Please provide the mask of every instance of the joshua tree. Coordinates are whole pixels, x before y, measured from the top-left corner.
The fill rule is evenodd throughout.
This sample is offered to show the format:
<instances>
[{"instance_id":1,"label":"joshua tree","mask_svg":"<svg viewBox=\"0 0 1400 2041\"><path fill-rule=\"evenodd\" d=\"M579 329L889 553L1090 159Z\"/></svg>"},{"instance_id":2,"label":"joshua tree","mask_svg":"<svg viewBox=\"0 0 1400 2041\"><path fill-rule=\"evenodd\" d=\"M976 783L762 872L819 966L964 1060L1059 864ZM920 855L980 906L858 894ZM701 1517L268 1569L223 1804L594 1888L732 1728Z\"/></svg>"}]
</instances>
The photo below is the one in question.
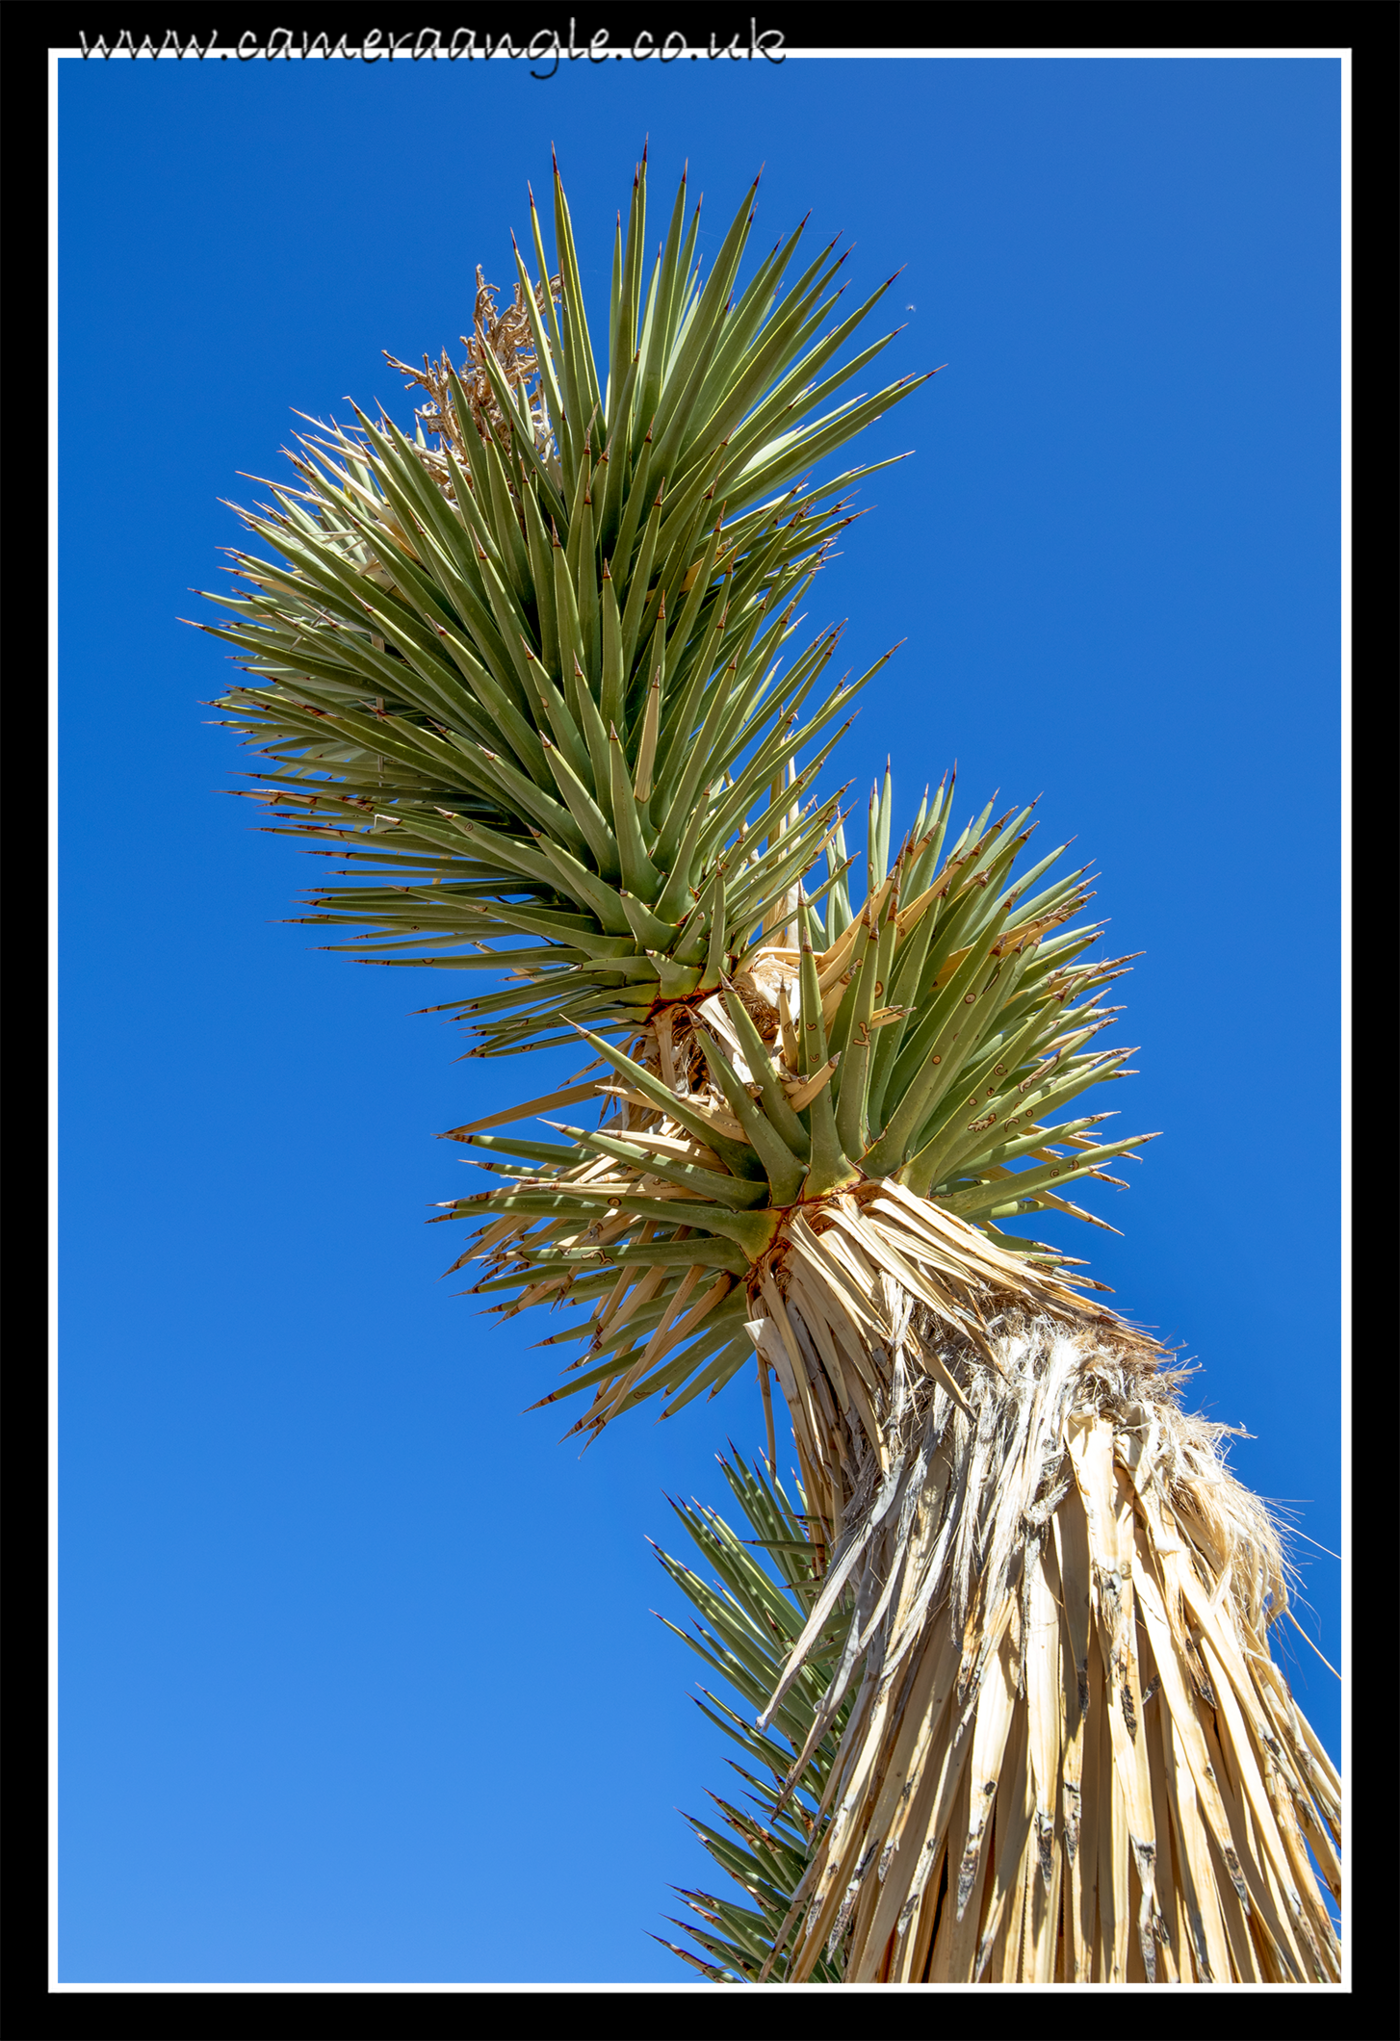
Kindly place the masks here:
<instances>
[{"instance_id":1,"label":"joshua tree","mask_svg":"<svg viewBox=\"0 0 1400 2041\"><path fill-rule=\"evenodd\" d=\"M827 1684L826 1655L840 1648L845 1609L833 1610L821 1650L810 1654L777 1709L777 1732L765 1731L707 1689L696 1705L744 1751L745 1763L730 1759L756 1815L714 1795L722 1829L691 1819L692 1828L720 1870L744 1889L753 1906L701 1891L677 1890L698 1921L672 1923L693 1936L705 1955L655 1937L713 1981L753 1981L772 1956L771 1976L780 1982L787 1974L789 1951L777 1945L792 1901L829 1821L822 1805L850 1707L847 1699L813 1745L796 1783L788 1785L793 1750L805 1747ZM782 1673L784 1659L810 1618L822 1585L806 1507L795 1508L780 1484L736 1455L722 1470L753 1535L743 1539L711 1510L675 1503L676 1514L720 1581L718 1589L662 1552L657 1556L698 1612L698 1638L669 1626L754 1709L764 1709ZM809 1981L839 1982L842 1974L841 1951L819 1957Z\"/></svg>"},{"instance_id":2,"label":"joshua tree","mask_svg":"<svg viewBox=\"0 0 1400 2041\"><path fill-rule=\"evenodd\" d=\"M222 704L265 758L254 789L278 828L344 862L305 918L340 928L358 955L449 970L510 968L501 990L434 1009L470 1015L484 1056L572 1040L593 1060L571 1084L455 1131L499 1182L443 1212L478 1225L464 1254L508 1313L543 1300L588 1308L562 1396L592 1389L578 1432L661 1395L669 1412L758 1358L774 1472L773 1376L793 1427L816 1590L761 1714L804 1729L784 1783L790 1795L827 1752L806 1857L752 1975L800 1980L1332 1980L1340 1952L1315 1869L1337 1890L1338 1780L1267 1648L1288 1596L1275 1527L1223 1465L1220 1428L1186 1415L1169 1355L1094 1298L1082 1265L1001 1225L1025 1213L1074 1210L1065 1189L1150 1137L1099 1138L1100 1113L1053 1120L1125 1059L1093 1047L1121 962L1091 962L1084 873L1047 878L1058 852L1015 875L1030 811L953 823L946 782L895 842L890 781L873 800L855 900L838 799L812 792L861 679L815 697L839 634L830 630L779 668L799 597L843 524L852 471L816 486L797 479L925 378L828 407L890 337L838 361L881 291L825 333L837 261L828 248L784 289L801 228L739 282L751 192L702 280L682 182L659 257L645 264L645 164L615 242L605 375L590 335L564 192L554 177L555 274L531 201L534 276L517 249L512 303L481 276L465 362L394 363L425 393L411 438L385 417L315 427L291 458L302 483L244 521L283 564L240 553L224 636L251 678ZM494 1130L572 1109L547 1141Z\"/></svg>"}]
</instances>

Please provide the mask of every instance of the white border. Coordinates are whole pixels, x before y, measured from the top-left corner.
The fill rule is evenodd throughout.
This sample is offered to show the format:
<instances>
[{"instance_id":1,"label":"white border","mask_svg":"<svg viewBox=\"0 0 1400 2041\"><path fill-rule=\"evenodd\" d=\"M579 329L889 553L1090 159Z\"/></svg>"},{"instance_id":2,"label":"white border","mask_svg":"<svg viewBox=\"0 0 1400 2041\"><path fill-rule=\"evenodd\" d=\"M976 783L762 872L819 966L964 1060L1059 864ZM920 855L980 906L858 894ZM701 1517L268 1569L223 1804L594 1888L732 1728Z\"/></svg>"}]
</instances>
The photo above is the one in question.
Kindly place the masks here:
<instances>
[{"instance_id":1,"label":"white border","mask_svg":"<svg viewBox=\"0 0 1400 2041\"><path fill-rule=\"evenodd\" d=\"M1352 857L1351 853L1353 688L1351 487L1352 483L1352 127L1351 60L1347 52L1340 67L1340 276L1339 536L1340 600L1340 917L1340 1154L1341 1514L1341 1767L1343 1818L1342 1863L1344 1893L1352 1890L1352 1640L1352 1542L1350 1536L1352 1485L1352 1135ZM1351 1984L1350 1938L1343 1937L1343 1980Z\"/></svg>"},{"instance_id":2,"label":"white border","mask_svg":"<svg viewBox=\"0 0 1400 2041\"><path fill-rule=\"evenodd\" d=\"M156 1984L63 1984L57 1975L57 228L57 106L60 59L82 59L82 49L49 49L49 515L49 970L49 1571L49 1994L162 1994L343 1992L417 1994L652 1994L713 1991L711 1984ZM1341 1215L1343 1367L1340 1404L1343 1415L1343 1534L1351 1524L1351 1068L1351 435L1351 49L787 49L783 59L954 59L958 57L1097 57L1151 61L1165 57L1307 57L1341 62L1341 629L1343 778L1341 828L1341 1026L1341 1103L1343 1114ZM1351 1668L1351 1538L1343 1537L1342 1662ZM1351 1677L1343 1685L1343 1780L1351 1777ZM1314 1986L1314 1992L1351 1992L1351 1940L1343 1936L1343 1984ZM1250 1994L1289 1987L1199 1984L1192 1991ZM993 1992L1056 1992L1064 1986L979 1986ZM927 1986L854 1985L853 1992L927 1991ZM796 1983L791 1992L824 1992L829 1986ZM1121 1984L1117 1992L1148 1992L1148 1984ZM215 44L209 55L238 55ZM179 57L165 50L166 61L209 61ZM117 56L105 61L162 61Z\"/></svg>"},{"instance_id":3,"label":"white border","mask_svg":"<svg viewBox=\"0 0 1400 2041\"><path fill-rule=\"evenodd\" d=\"M57 994L58 972L57 911L58 869L58 541L57 470L58 369L57 63L51 52L48 86L47 255L49 471L47 517L48 568L47 583L48 641L48 897L47 901L48 1081L48 1162L47 1166L49 1375L48 1388L48 1728L48 1808L49 1826L47 1947L50 1991L63 1989L57 1982L57 1493L58 1489L57 1410L57 1129L58 1119Z\"/></svg>"}]
</instances>

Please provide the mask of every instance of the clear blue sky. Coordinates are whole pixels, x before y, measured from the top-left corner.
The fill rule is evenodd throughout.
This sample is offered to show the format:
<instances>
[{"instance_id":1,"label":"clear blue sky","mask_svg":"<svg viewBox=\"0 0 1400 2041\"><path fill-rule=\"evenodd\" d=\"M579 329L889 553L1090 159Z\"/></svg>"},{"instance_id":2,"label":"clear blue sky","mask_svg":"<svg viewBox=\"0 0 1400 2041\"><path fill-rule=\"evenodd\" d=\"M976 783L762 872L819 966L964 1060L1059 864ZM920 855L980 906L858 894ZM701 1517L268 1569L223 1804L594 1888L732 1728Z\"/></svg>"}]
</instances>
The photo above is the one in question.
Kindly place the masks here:
<instances>
[{"instance_id":1,"label":"clear blue sky","mask_svg":"<svg viewBox=\"0 0 1400 2041\"><path fill-rule=\"evenodd\" d=\"M73 1981L675 1981L688 1974L655 1942L676 1885L713 1882L681 1817L730 1780L722 1741L684 1697L698 1664L649 1612L684 1610L644 1539L686 1551L662 1491L727 1503L714 1451L763 1438L750 1382L657 1428L644 1411L579 1458L554 1412L520 1413L555 1381L532 1318L496 1327L437 1277L459 1249L428 1212L472 1182L436 1133L550 1077L550 1062L464 1063L452 1028L408 1013L441 987L321 954L286 917L315 870L222 793L246 761L203 706L230 678L219 645L179 625L241 531L219 498L251 502L303 413L411 404L381 357L459 348L478 262L500 283L557 144L591 293L606 292L614 216L647 133L659 207L688 157L711 248L761 163L757 250L811 211L813 246L843 232L857 289L901 266L890 372L948 367L865 440L866 457L917 450L864 487L871 506L812 595L811 625L848 615L851 665L907 641L867 694L839 775L863 788L892 752L902 819L956 757L964 803L1042 797L1043 837L1095 862L1112 953L1144 952L1121 989L1139 1077L1114 1089L1123 1130L1165 1130L1097 1207L1124 1235L1077 1231L1120 1308L1199 1360L1193 1401L1256 1435L1232 1449L1241 1476L1339 1551L1339 65L1333 60L827 62L566 71L537 82L520 66L62 64L60 86L61 1548L60 1978ZM1300 1701L1336 1756L1340 1690L1295 1632L1282 1651ZM1341 1568L1303 1543L1304 1625L1338 1662Z\"/></svg>"}]
</instances>

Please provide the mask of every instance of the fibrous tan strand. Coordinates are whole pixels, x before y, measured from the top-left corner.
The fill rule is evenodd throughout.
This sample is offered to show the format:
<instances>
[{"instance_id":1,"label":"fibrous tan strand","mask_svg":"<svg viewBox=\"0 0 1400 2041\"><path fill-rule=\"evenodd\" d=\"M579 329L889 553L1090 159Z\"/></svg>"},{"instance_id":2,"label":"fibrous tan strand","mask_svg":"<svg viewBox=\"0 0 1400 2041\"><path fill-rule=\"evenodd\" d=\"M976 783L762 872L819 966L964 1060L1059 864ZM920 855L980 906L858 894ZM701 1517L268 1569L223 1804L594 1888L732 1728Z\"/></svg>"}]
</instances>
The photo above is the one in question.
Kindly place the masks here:
<instances>
[{"instance_id":1,"label":"fibrous tan strand","mask_svg":"<svg viewBox=\"0 0 1400 2041\"><path fill-rule=\"evenodd\" d=\"M466 398L473 433L482 439L495 437L509 447L511 426L520 427L520 416L508 418L487 366L488 352L512 395L519 391L530 420L535 445L543 458L554 455L552 428L537 389L539 364L522 287L517 283L511 305L498 314L496 285L486 283L479 264L472 334L460 336L468 354L455 380ZM436 364L426 356L420 371L384 351L389 364L428 392L430 401L416 413L427 432L440 434L461 460L464 452L464 425L453 388L453 370L446 352ZM558 300L561 282L557 276L535 287L536 308L543 313L548 297Z\"/></svg>"},{"instance_id":2,"label":"fibrous tan strand","mask_svg":"<svg viewBox=\"0 0 1400 2041\"><path fill-rule=\"evenodd\" d=\"M1221 1428L1182 1412L1171 1368L1128 1328L1005 1290L982 1289L977 1338L885 1274L866 1290L865 1313L880 1335L861 1339L840 1280L829 1281L810 1247L791 1270L783 1313L753 1327L789 1395L808 1411L839 1400L841 1374L821 1359L832 1347L876 1374L874 1437L854 1398L841 1411L841 1438L798 1432L808 1483L835 1506L831 1569L851 1605L846 1641L795 1777L843 1700L856 1694L829 1787L830 1823L796 1897L790 1980L842 1943L848 1981L1337 1981L1339 1946L1307 1858L1306 1829L1336 1892L1337 1778L1317 1764L1263 1635L1287 1597L1278 1538L1266 1512L1221 1464ZM841 1215L853 1263L876 1268L896 1239L912 1274L949 1275L949 1255L927 1260L923 1229L878 1198ZM799 1216L794 1240L831 1238L814 1232ZM792 1653L785 1681L801 1666L805 1640Z\"/></svg>"}]
</instances>

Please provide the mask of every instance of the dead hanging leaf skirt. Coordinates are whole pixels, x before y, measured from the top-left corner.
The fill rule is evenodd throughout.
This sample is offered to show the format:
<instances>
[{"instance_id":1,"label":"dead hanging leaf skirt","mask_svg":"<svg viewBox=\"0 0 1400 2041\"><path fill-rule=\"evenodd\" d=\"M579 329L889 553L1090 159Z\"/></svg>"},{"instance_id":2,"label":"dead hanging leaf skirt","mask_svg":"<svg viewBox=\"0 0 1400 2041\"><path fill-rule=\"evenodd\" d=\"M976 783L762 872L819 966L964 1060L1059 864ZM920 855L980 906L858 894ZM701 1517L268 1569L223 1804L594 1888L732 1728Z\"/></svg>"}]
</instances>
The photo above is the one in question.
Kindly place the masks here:
<instances>
[{"instance_id":1,"label":"dead hanging leaf skirt","mask_svg":"<svg viewBox=\"0 0 1400 2041\"><path fill-rule=\"evenodd\" d=\"M1184 1414L1167 1357L1127 1325L1019 1266L1013 1288L971 1229L896 1190L871 1200L837 1199L814 1224L798 1218L782 1271L769 1278L749 1335L782 1382L809 1492L834 1528L825 1592L791 1655L775 1705L845 1597L850 1621L795 1779L846 1697L856 1694L823 1805L830 1818L779 1939L800 1982L826 1952L851 1982L1330 1982L1340 1979L1340 1947L1308 1851L1339 1898L1339 1780L1269 1653L1265 1631L1287 1602L1283 1560L1274 1523L1222 1463L1223 1427Z\"/></svg>"}]
</instances>

